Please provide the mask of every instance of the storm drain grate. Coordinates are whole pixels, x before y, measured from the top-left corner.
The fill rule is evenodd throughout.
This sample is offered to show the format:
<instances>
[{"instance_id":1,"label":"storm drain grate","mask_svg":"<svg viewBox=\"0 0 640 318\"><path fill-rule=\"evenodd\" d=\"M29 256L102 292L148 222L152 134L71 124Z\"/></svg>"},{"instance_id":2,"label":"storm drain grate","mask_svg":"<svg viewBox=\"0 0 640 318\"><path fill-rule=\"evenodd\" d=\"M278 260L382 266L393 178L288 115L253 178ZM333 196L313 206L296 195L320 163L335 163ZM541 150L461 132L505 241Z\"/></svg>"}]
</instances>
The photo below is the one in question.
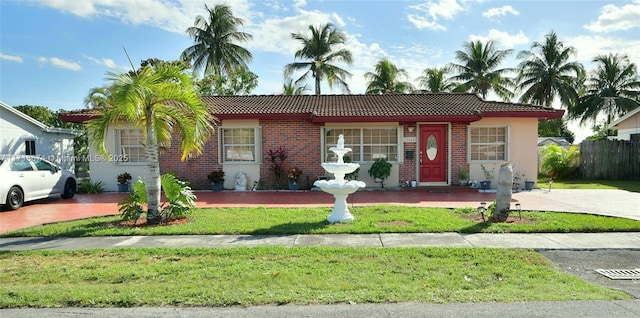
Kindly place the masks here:
<instances>
[{"instance_id":1,"label":"storm drain grate","mask_svg":"<svg viewBox=\"0 0 640 318\"><path fill-rule=\"evenodd\" d=\"M600 274L614 280L631 280L640 279L640 269L596 269L595 271Z\"/></svg>"}]
</instances>

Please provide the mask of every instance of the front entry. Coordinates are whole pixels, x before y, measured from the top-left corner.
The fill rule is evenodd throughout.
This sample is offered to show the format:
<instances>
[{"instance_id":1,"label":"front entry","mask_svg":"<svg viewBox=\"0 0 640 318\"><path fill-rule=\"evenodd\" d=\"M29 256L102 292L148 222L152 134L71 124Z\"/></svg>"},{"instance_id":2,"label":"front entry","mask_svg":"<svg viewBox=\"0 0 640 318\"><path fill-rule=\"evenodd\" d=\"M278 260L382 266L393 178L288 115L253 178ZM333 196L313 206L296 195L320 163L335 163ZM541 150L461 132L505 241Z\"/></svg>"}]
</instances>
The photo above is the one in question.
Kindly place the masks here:
<instances>
[{"instance_id":1,"label":"front entry","mask_svg":"<svg viewBox=\"0 0 640 318\"><path fill-rule=\"evenodd\" d=\"M447 144L446 140L447 132L447 125L422 125L420 128L420 144L419 149L420 153L419 164L419 168L420 182L427 182L438 183L447 182Z\"/></svg>"}]
</instances>

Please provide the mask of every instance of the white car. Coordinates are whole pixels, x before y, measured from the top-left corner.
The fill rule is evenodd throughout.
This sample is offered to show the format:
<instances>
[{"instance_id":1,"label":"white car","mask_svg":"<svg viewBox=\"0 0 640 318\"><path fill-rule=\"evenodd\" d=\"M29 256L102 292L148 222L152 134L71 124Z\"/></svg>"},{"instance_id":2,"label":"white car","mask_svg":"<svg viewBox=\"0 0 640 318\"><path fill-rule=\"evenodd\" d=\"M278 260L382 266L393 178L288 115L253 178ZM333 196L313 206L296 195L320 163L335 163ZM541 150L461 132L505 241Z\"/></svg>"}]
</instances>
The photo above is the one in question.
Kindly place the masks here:
<instances>
[{"instance_id":1,"label":"white car","mask_svg":"<svg viewBox=\"0 0 640 318\"><path fill-rule=\"evenodd\" d=\"M75 176L70 172L62 169L57 165L43 158L34 156L14 155L0 155L0 204L5 205L8 209L15 210L19 209L24 202L51 197L61 197L66 199L71 198L75 195L77 188L77 182Z\"/></svg>"}]
</instances>

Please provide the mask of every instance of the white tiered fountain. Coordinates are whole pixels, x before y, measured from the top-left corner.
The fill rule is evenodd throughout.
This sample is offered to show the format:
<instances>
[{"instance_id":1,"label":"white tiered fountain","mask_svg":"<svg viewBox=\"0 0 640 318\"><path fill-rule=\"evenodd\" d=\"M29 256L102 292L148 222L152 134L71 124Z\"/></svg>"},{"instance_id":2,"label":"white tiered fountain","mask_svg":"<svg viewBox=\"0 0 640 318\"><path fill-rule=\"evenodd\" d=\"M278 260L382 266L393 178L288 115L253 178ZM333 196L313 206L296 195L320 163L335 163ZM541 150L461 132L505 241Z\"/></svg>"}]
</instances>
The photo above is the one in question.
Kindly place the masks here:
<instances>
[{"instance_id":1,"label":"white tiered fountain","mask_svg":"<svg viewBox=\"0 0 640 318\"><path fill-rule=\"evenodd\" d=\"M347 181L344 179L345 175L354 171L360 166L356 163L344 163L343 156L347 153L352 151L352 149L344 147L344 136L340 133L337 146L329 149L338 156L337 162L326 163L322 163L322 167L327 171L334 174L335 179L331 180L319 180L314 182L314 186L320 187L322 191L334 195L335 201L332 212L327 219L330 223L342 222L350 222L354 220L353 216L349 211L347 203L347 199L348 195L353 193L359 189L366 186L365 182L355 180Z\"/></svg>"}]
</instances>

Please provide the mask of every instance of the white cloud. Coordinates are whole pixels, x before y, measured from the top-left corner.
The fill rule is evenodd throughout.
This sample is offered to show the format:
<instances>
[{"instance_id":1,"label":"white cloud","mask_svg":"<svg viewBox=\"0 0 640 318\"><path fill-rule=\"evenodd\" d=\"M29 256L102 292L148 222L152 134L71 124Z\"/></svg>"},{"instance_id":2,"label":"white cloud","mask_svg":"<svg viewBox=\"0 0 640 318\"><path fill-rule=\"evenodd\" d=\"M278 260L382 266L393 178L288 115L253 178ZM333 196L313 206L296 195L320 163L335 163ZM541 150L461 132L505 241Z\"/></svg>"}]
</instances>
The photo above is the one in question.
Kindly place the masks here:
<instances>
[{"instance_id":1,"label":"white cloud","mask_svg":"<svg viewBox=\"0 0 640 318\"><path fill-rule=\"evenodd\" d=\"M15 62L22 63L23 61L23 59L19 56L9 55L1 53L0 54L0 59Z\"/></svg>"},{"instance_id":2,"label":"white cloud","mask_svg":"<svg viewBox=\"0 0 640 318\"><path fill-rule=\"evenodd\" d=\"M169 1L153 0L119 1L111 0L35 0L38 4L56 9L60 11L86 18L99 17L108 17L115 18L132 25L148 25L172 32L184 34L185 30L192 25L196 16L201 15L206 16L203 2L188 0ZM248 0L235 0L228 3L235 16L249 21L253 14L251 9L252 5ZM208 5L213 8L213 3Z\"/></svg>"},{"instance_id":3,"label":"white cloud","mask_svg":"<svg viewBox=\"0 0 640 318\"><path fill-rule=\"evenodd\" d=\"M430 1L417 5L409 6L409 8L420 12L419 14L411 13L407 15L407 19L416 27L419 29L446 30L445 26L438 22L440 18L448 20L452 19L455 15L464 10L463 7L458 4L456 0L440 0L437 2Z\"/></svg>"},{"instance_id":4,"label":"white cloud","mask_svg":"<svg viewBox=\"0 0 640 318\"><path fill-rule=\"evenodd\" d=\"M496 16L504 16L508 14L519 15L519 12L509 5L507 5L502 7L496 8L491 8L488 10L482 13L483 16L487 18L491 19Z\"/></svg>"},{"instance_id":5,"label":"white cloud","mask_svg":"<svg viewBox=\"0 0 640 318\"><path fill-rule=\"evenodd\" d=\"M86 55L83 56L93 63L97 65L100 65L105 66L110 69L126 69L126 67L118 66L114 61L114 60L106 58L102 59L101 59Z\"/></svg>"},{"instance_id":6,"label":"white cloud","mask_svg":"<svg viewBox=\"0 0 640 318\"><path fill-rule=\"evenodd\" d=\"M510 49L517 45L529 43L529 39L528 38L521 29L516 35L511 35L507 32L494 29L491 29L487 36L475 35L471 35L470 38L471 41L475 41L480 40L484 42L491 40L500 45Z\"/></svg>"},{"instance_id":7,"label":"white cloud","mask_svg":"<svg viewBox=\"0 0 640 318\"><path fill-rule=\"evenodd\" d=\"M38 61L43 64L49 64L57 68L58 68L75 71L80 71L82 68L80 64L78 63L66 61L62 59L56 57L48 58L44 57L40 57L39 56Z\"/></svg>"},{"instance_id":8,"label":"white cloud","mask_svg":"<svg viewBox=\"0 0 640 318\"><path fill-rule=\"evenodd\" d=\"M585 25L584 28L594 32L609 32L621 30L627 30L633 28L640 28L640 1L636 0L634 3L626 4L623 6L619 6L612 4L605 5L602 9L600 15L597 20Z\"/></svg>"},{"instance_id":9,"label":"white cloud","mask_svg":"<svg viewBox=\"0 0 640 318\"><path fill-rule=\"evenodd\" d=\"M584 64L587 69L591 69L591 61L598 55L613 53L624 54L628 55L631 61L637 64L640 59L640 39L633 39L633 40L615 37L597 35L591 36L579 36L567 39L566 43L576 48L578 61Z\"/></svg>"}]
</instances>

